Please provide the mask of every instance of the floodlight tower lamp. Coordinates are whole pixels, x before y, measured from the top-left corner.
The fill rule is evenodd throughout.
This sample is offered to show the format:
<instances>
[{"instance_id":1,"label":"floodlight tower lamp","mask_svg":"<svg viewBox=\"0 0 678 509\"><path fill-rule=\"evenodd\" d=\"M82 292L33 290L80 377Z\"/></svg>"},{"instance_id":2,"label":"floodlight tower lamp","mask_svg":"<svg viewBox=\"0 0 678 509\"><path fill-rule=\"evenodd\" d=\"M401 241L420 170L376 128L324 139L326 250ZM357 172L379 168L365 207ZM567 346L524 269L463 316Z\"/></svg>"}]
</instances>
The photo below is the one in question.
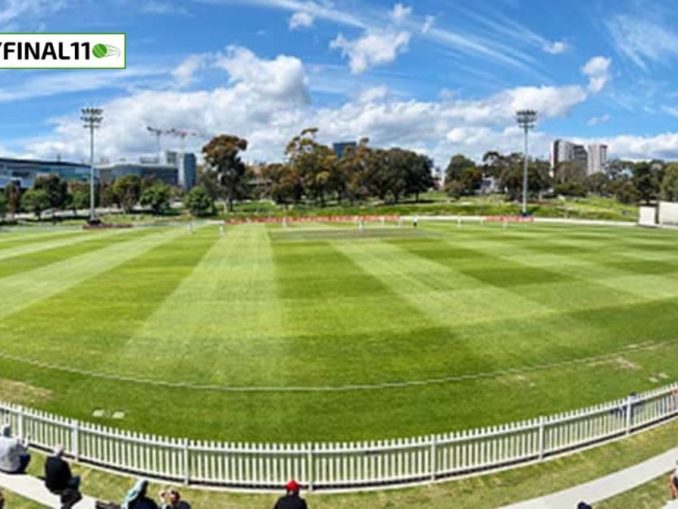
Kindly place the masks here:
<instances>
[{"instance_id":1,"label":"floodlight tower lamp","mask_svg":"<svg viewBox=\"0 0 678 509\"><path fill-rule=\"evenodd\" d=\"M527 216L527 204L528 182L528 166L529 154L528 137L529 131L535 127L537 118L537 111L528 109L516 111L516 120L518 124L524 131L524 158L523 179L522 202L522 215Z\"/></svg>"},{"instance_id":2,"label":"floodlight tower lamp","mask_svg":"<svg viewBox=\"0 0 678 509\"><path fill-rule=\"evenodd\" d=\"M94 182L95 178L94 171L94 131L99 128L103 120L103 109L94 107L81 108L81 119L85 128L89 130L90 134L90 215L89 219L90 223L96 223L95 195L95 186Z\"/></svg>"}]
</instances>

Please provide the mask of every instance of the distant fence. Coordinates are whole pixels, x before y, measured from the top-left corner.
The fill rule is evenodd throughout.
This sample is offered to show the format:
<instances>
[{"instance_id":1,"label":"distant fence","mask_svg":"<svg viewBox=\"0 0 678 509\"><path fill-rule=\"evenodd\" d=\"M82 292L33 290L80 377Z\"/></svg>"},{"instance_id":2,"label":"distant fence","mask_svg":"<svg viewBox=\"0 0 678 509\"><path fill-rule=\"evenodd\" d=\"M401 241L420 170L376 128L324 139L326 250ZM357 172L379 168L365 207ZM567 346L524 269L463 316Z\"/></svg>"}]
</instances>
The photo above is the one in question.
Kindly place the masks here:
<instances>
[{"instance_id":1,"label":"distant fence","mask_svg":"<svg viewBox=\"0 0 678 509\"><path fill-rule=\"evenodd\" d=\"M251 217L226 220L226 224L232 225L251 224L282 224L323 222L338 223L346 223L362 221L363 222L395 222L400 221L400 216L394 215L330 215L326 216L300 216L278 217Z\"/></svg>"},{"instance_id":2,"label":"distant fence","mask_svg":"<svg viewBox=\"0 0 678 509\"><path fill-rule=\"evenodd\" d=\"M341 443L261 444L211 442L168 438L115 429L65 418L11 404L0 404L0 420L10 423L17 436L27 439L33 447L47 449L61 443L69 455L81 462L115 471L192 485L210 486L246 490L278 489L292 477L311 490L355 490L431 482L442 479L489 471L544 459L615 439L678 416L678 383L666 387L588 408L520 422L466 431L404 439Z\"/></svg>"}]
</instances>

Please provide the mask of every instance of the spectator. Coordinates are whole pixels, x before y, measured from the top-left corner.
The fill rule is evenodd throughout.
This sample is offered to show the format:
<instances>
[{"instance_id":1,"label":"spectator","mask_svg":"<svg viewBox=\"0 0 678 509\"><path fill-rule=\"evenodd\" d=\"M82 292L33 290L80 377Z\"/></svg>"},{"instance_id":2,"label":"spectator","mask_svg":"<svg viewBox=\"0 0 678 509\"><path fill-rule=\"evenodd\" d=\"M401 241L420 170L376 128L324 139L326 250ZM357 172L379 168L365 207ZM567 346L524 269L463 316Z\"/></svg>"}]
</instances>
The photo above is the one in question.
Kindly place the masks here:
<instances>
[{"instance_id":1,"label":"spectator","mask_svg":"<svg viewBox=\"0 0 678 509\"><path fill-rule=\"evenodd\" d=\"M31 458L25 443L19 439L11 437L11 427L5 424L0 431L0 471L12 474L21 474L25 472Z\"/></svg>"},{"instance_id":2,"label":"spectator","mask_svg":"<svg viewBox=\"0 0 678 509\"><path fill-rule=\"evenodd\" d=\"M675 470L670 474L669 479L669 484L673 500L678 498L678 463L677 461Z\"/></svg>"},{"instance_id":3,"label":"spectator","mask_svg":"<svg viewBox=\"0 0 678 509\"><path fill-rule=\"evenodd\" d=\"M286 484L286 495L279 499L273 509L307 509L307 505L304 499L299 496L301 486L294 480L292 480Z\"/></svg>"},{"instance_id":4,"label":"spectator","mask_svg":"<svg viewBox=\"0 0 678 509\"><path fill-rule=\"evenodd\" d=\"M158 505L151 499L147 497L148 481L140 479L135 484L131 490L127 494L122 504L121 509L158 509Z\"/></svg>"},{"instance_id":5,"label":"spectator","mask_svg":"<svg viewBox=\"0 0 678 509\"><path fill-rule=\"evenodd\" d=\"M182 500L179 492L175 489L168 489L160 493L161 509L191 509L191 505Z\"/></svg>"},{"instance_id":6,"label":"spectator","mask_svg":"<svg viewBox=\"0 0 678 509\"><path fill-rule=\"evenodd\" d=\"M587 503L583 501L578 504L577 509L592 509L592 506Z\"/></svg>"},{"instance_id":7,"label":"spectator","mask_svg":"<svg viewBox=\"0 0 678 509\"><path fill-rule=\"evenodd\" d=\"M80 484L80 477L72 475L69 465L63 458L64 450L62 446L58 445L54 451L54 455L47 458L45 465L45 484L48 490L56 494L61 494L68 489L78 493Z\"/></svg>"}]
</instances>

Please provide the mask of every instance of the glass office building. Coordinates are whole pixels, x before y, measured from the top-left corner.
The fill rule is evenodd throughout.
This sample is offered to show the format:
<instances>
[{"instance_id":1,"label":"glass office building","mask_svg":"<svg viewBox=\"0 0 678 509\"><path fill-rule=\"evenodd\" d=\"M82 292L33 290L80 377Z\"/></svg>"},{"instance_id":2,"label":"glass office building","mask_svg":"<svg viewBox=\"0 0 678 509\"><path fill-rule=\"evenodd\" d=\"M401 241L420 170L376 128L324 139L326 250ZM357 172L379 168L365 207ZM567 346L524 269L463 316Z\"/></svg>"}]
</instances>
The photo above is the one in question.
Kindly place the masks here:
<instances>
[{"instance_id":1,"label":"glass office building","mask_svg":"<svg viewBox=\"0 0 678 509\"><path fill-rule=\"evenodd\" d=\"M4 189L8 183L13 182L23 189L31 188L36 178L40 176L56 175L67 181L72 181L89 182L90 174L90 166L83 164L55 161L47 161L9 158L0 158L0 189Z\"/></svg>"}]
</instances>

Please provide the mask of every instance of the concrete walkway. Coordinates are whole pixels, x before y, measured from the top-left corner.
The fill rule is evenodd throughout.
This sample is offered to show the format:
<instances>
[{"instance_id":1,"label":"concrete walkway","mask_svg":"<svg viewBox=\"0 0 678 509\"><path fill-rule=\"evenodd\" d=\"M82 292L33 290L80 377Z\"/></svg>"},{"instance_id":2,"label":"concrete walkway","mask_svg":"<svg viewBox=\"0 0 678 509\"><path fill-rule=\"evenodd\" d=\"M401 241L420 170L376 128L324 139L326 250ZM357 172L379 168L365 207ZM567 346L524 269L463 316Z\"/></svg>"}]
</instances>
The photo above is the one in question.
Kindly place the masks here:
<instances>
[{"instance_id":1,"label":"concrete walkway","mask_svg":"<svg viewBox=\"0 0 678 509\"><path fill-rule=\"evenodd\" d=\"M12 493L33 501L46 507L58 509L61 507L59 497L49 492L45 487L43 481L34 477L26 475L9 475L0 472L0 488L4 488ZM83 499L74 506L77 509L95 509L95 501L92 497L87 497L83 495Z\"/></svg>"},{"instance_id":2,"label":"concrete walkway","mask_svg":"<svg viewBox=\"0 0 678 509\"><path fill-rule=\"evenodd\" d=\"M506 506L505 509L576 509L578 503L584 501L592 505L597 502L613 497L647 483L660 476L666 475L676 467L676 460L678 460L678 447L634 466L581 485L542 497ZM666 501L669 497L669 489L667 480L666 495ZM672 508L678 506L674 505L666 505ZM659 505L663 501L658 501Z\"/></svg>"}]
</instances>

